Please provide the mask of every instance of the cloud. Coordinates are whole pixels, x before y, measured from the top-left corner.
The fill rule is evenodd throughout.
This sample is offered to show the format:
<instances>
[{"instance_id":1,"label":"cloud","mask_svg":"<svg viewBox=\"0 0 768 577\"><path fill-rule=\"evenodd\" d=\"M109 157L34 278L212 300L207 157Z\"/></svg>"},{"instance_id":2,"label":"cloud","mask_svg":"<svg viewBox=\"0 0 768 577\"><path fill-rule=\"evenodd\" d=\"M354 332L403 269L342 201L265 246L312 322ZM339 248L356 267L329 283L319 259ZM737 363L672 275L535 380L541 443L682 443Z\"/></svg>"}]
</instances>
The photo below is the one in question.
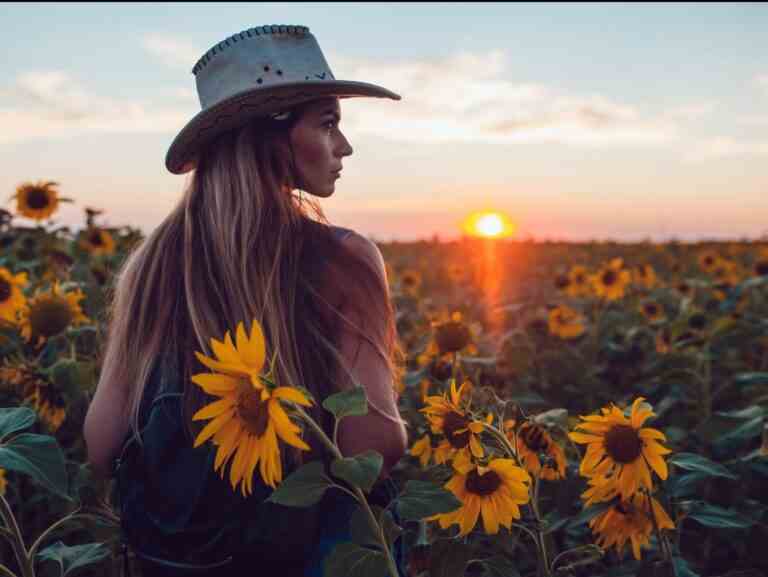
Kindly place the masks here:
<instances>
[{"instance_id":1,"label":"cloud","mask_svg":"<svg viewBox=\"0 0 768 577\"><path fill-rule=\"evenodd\" d=\"M205 52L187 40L171 37L166 34L156 33L147 33L141 39L141 44L144 49L152 55L157 57L167 66L189 72L197 61L202 55Z\"/></svg>"},{"instance_id":2,"label":"cloud","mask_svg":"<svg viewBox=\"0 0 768 577\"><path fill-rule=\"evenodd\" d=\"M369 100L363 105L354 100L345 109L345 123L357 130L392 139L422 142L451 141L502 143L515 142L555 142L586 145L612 144L655 145L678 139L678 129L674 118L662 116L648 117L632 106L618 102L599 94L572 94L541 84L510 81L506 79L505 52L497 50L483 54L460 52L441 59L410 60L397 62L359 60L337 55L328 57L337 78L366 81L384 86L402 95L403 101L382 106Z\"/></svg>"},{"instance_id":3,"label":"cloud","mask_svg":"<svg viewBox=\"0 0 768 577\"><path fill-rule=\"evenodd\" d=\"M684 160L691 162L701 162L709 160L718 159L738 158L760 156L768 156L768 140L760 141L742 141L727 137L716 137L694 144L684 155Z\"/></svg>"},{"instance_id":4,"label":"cloud","mask_svg":"<svg viewBox=\"0 0 768 577\"><path fill-rule=\"evenodd\" d=\"M11 104L0 104L0 143L4 143L39 138L69 137L86 133L171 133L180 129L196 111L194 103L186 98L183 104L176 102L164 107L148 103L117 99L101 96L90 91L81 83L64 71L36 71L19 74L12 85L3 89L4 97L13 100Z\"/></svg>"},{"instance_id":5,"label":"cloud","mask_svg":"<svg viewBox=\"0 0 768 577\"><path fill-rule=\"evenodd\" d=\"M698 120L711 114L715 109L717 105L715 102L710 101L706 102L694 103L673 108L666 111L663 116L671 120L693 121Z\"/></svg>"},{"instance_id":6,"label":"cloud","mask_svg":"<svg viewBox=\"0 0 768 577\"><path fill-rule=\"evenodd\" d=\"M754 82L761 88L762 88L768 96L768 74L757 74L754 78Z\"/></svg>"}]
</instances>

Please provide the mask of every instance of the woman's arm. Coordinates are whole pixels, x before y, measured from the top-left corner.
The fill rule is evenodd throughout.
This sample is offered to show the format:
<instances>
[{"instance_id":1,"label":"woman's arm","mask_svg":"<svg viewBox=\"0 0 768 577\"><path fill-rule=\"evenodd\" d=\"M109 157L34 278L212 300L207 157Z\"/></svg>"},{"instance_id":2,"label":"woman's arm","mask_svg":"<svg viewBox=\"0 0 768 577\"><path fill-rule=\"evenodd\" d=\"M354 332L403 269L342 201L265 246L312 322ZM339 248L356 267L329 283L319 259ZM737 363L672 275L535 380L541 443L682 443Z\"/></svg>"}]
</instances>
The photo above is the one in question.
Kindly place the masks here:
<instances>
[{"instance_id":1,"label":"woman's arm","mask_svg":"<svg viewBox=\"0 0 768 577\"><path fill-rule=\"evenodd\" d=\"M369 403L368 415L345 417L340 421L338 442L343 455L350 456L372 449L382 454L384 461L380 478L388 477L390 470L405 453L407 446L407 433L397 407L395 387L386 362L370 343L347 328L341 332L341 353L355 381L365 388ZM384 261L378 248L373 242L358 234L351 234L342 241L370 263L378 273L383 286L388 289ZM363 331L382 320L378 318L360 318L354 314L353 319Z\"/></svg>"},{"instance_id":2,"label":"woman's arm","mask_svg":"<svg viewBox=\"0 0 768 577\"><path fill-rule=\"evenodd\" d=\"M112 462L116 457L128 431L128 388L111 367L103 366L95 394L90 404L84 423L84 436L87 448L88 460L93 470L97 475L105 478L110 475Z\"/></svg>"}]
</instances>

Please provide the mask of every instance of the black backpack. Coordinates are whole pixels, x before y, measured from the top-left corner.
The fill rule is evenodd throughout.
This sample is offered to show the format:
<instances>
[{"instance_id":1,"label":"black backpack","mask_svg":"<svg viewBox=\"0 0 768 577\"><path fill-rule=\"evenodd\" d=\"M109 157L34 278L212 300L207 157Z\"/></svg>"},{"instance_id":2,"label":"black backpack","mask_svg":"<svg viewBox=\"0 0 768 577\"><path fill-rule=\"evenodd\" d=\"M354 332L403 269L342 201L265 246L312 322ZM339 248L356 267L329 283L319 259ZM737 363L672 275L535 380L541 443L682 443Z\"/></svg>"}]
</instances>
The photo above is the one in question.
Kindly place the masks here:
<instances>
[{"instance_id":1,"label":"black backpack","mask_svg":"<svg viewBox=\"0 0 768 577\"><path fill-rule=\"evenodd\" d=\"M158 360L147 384L140 414L142 444L130 434L114 466L114 500L118 502L121 519L121 536L127 571L127 549L131 548L141 564L143 577L148 577L153 573L167 577L253 574L254 568L266 564L278 568L282 577L322 574L322 558L336 542L349 540L348 520L357 505L351 497L337 490L328 490L319 504L306 508L296 508L265 502L273 489L262 482L255 482L253 493L246 499L213 469L215 448L209 443L194 449L183 422L182 389L172 357L165 355ZM397 493L397 487L391 479L376 484L368 501L384 507ZM400 563L404 556L401 539L399 545Z\"/></svg>"}]
</instances>

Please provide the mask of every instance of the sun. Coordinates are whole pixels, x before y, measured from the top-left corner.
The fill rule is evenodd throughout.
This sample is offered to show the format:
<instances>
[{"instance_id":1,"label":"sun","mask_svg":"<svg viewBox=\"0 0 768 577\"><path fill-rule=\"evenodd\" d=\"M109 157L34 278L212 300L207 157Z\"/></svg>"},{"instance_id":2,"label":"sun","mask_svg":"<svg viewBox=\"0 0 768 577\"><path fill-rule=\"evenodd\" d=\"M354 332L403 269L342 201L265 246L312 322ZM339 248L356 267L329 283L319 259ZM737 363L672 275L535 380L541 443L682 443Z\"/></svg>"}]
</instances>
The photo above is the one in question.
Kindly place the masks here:
<instances>
[{"instance_id":1,"label":"sun","mask_svg":"<svg viewBox=\"0 0 768 577\"><path fill-rule=\"evenodd\" d=\"M500 238L512 236L515 231L515 227L503 213L495 212L482 212L474 213L467 218L463 226L465 232L469 235L488 238Z\"/></svg>"}]
</instances>

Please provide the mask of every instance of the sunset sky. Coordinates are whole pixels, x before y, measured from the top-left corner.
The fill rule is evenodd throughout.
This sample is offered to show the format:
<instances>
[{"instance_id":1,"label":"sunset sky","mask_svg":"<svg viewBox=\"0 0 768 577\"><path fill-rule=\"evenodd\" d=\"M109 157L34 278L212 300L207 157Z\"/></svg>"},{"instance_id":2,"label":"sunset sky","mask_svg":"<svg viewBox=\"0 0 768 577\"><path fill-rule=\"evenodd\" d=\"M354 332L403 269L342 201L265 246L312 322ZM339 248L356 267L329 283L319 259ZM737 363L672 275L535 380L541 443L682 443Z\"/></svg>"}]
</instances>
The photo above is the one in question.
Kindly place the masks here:
<instances>
[{"instance_id":1,"label":"sunset sky","mask_svg":"<svg viewBox=\"0 0 768 577\"><path fill-rule=\"evenodd\" d=\"M58 180L61 194L76 200L60 209L59 222L80 228L85 206L105 209L102 225L134 225L149 233L177 202L187 177L167 173L163 158L174 136L200 109L191 68L206 50L233 33L264 24L302 24L315 35L336 78L377 83L402 95L401 102L359 98L342 102L342 128L355 149L331 198L321 202L331 222L355 229L377 240L457 237L465 217L474 211L497 210L508 214L520 238L586 240L758 238L768 232L768 4L701 4L323 3L37 3L0 3L0 192L3 206L21 182L32 180Z\"/></svg>"}]
</instances>

